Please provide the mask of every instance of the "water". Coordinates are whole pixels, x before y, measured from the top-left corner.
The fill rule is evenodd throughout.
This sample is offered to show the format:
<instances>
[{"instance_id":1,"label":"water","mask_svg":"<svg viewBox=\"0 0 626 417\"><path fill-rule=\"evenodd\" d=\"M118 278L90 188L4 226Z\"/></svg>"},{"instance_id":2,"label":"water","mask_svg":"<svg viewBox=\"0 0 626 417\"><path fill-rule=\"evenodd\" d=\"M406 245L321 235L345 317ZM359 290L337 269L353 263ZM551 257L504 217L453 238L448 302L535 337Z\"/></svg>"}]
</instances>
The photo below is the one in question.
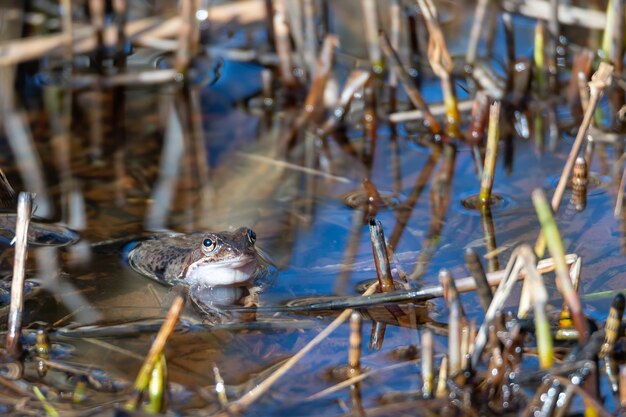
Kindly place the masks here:
<instances>
[{"instance_id":1,"label":"water","mask_svg":"<svg viewBox=\"0 0 626 417\"><path fill-rule=\"evenodd\" d=\"M26 115L41 163L46 193L37 197L38 212L49 205L48 220L63 222L81 237L76 243L71 229L60 235L64 240L30 248L28 274L43 290L27 303L25 322L29 329L52 326L51 337L58 347L51 357L72 367L87 367L89 376L102 382L88 381L87 400L76 406L53 401L60 410L75 409L93 413L99 406L109 411L111 402L123 403L160 323L171 301L170 290L134 272L125 260L126 244L165 230L189 232L251 226L257 233L258 243L280 269L278 279L260 295L261 306L279 306L295 299L331 295L338 291L355 295L358 284L376 277L368 227L359 208L345 204L346 195L361 191L366 177L380 190L386 204L375 215L381 221L388 239L395 238L393 269L420 276L407 287L435 286L439 269L447 268L455 279L469 275L462 258L465 247L477 250L486 269L504 268L513 249L521 243L534 244L540 228L529 194L539 186L551 195L574 138L562 134L554 152L539 153L532 141L515 137L513 166L505 168L502 155L498 158L494 191L506 201L491 210L491 217L466 207L465 199L478 193L480 182L467 144L458 145L451 186L441 186L445 167L443 154L432 163L433 149L416 144L410 126L400 128L397 136L381 121L372 166L345 152L330 138L314 172L301 170L306 158L302 137L285 166L275 154L279 134L298 112L297 108L275 108L269 116L250 99L259 98L261 66L223 61L216 82L193 88L189 97L172 88L135 88L115 92L89 89L76 92L69 166L72 181L64 181L42 103L29 104ZM305 315L260 313L253 317L236 316L224 323L202 325L202 317L189 302L181 326L186 330L173 334L166 347L171 394L169 407L182 413L208 414L217 411L212 368L217 364L231 400L240 397L314 337L331 321L332 314ZM611 182L611 162L616 156L612 147L598 145L590 171L599 179L588 195L586 210L577 213L567 194L556 217L567 251L583 258L580 294L622 289L626 260L625 218L613 218L616 185ZM327 378L330 371L347 363L348 327L343 325L274 385L245 415L337 415L353 408L353 397L346 388L312 400L306 398L337 382ZM362 366L374 373L359 385L362 408L378 407L380 395L393 391L410 392L420 389L419 364L397 359L393 352L419 343L420 330L426 327L436 331L437 365L443 351L448 312L442 299L416 306L418 330L395 323L380 309L366 312L387 325L381 350L369 348L367 337L372 320L364 320ZM29 189L29 181L3 138L0 164L17 190ZM76 386L61 371L51 370L41 383L51 398ZM363 148L362 114L355 102L346 134L357 149ZM611 299L600 296L584 301L586 314L603 322ZM467 314L481 323L483 316L475 293L460 296ZM562 300L548 274L549 307L561 310ZM439 100L438 81L430 78L423 80L428 101ZM10 276L13 250L5 244L0 265L4 276ZM528 20L520 19L519 37L529 36ZM124 111L114 124L112 109L123 101ZM420 173L431 164L432 173L419 185ZM462 51L465 39L453 39L454 50ZM412 210L404 228L399 226L408 210ZM27 375L33 379L33 369L27 366Z\"/></svg>"}]
</instances>

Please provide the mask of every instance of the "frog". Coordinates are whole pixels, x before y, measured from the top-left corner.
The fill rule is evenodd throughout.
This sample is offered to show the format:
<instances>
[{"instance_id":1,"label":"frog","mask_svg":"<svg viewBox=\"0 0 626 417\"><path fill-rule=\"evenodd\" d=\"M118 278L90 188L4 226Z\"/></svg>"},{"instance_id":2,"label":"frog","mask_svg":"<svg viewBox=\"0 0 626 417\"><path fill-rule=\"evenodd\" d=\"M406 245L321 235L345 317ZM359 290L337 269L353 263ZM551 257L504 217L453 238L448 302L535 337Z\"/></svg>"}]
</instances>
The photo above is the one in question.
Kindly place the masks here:
<instances>
[{"instance_id":1,"label":"frog","mask_svg":"<svg viewBox=\"0 0 626 417\"><path fill-rule=\"evenodd\" d=\"M205 287L246 286L253 281L269 264L256 247L256 234L251 228L241 227L234 231L229 231L166 235L141 242L128 253L128 259L132 268L143 275L169 286L182 284L199 288Z\"/></svg>"}]
</instances>

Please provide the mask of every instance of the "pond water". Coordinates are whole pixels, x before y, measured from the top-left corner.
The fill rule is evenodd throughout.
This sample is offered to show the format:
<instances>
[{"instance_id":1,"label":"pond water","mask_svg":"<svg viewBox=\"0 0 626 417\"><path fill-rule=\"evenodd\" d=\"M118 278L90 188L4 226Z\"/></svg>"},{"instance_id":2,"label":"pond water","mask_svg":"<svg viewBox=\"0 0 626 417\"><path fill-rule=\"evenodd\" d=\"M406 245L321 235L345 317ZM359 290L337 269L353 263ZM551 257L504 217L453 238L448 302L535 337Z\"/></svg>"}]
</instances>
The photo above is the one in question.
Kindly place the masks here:
<instances>
[{"instance_id":1,"label":"pond water","mask_svg":"<svg viewBox=\"0 0 626 417\"><path fill-rule=\"evenodd\" d=\"M367 178L389 202L375 213L393 247L392 267L416 278L404 285L412 289L438 284L438 272L446 267L455 279L469 276L463 257L466 248L475 248L487 270L503 269L516 245L536 242L540 227L529 193L538 186L551 196L576 133L565 103L559 103L561 130L553 150L538 151L533 139L515 136L509 144L501 143L493 191L504 199L487 216L463 203L480 190L480 180L469 145L458 141L454 161L447 160L440 144L427 146L423 127L413 122L390 127L385 95L379 97L375 150L370 164L358 156L367 150L363 122L363 96L356 97L346 118L346 129L311 149L306 135L301 132L287 157L276 152L281 137L298 114L300 104L290 105L278 81L273 106L262 106L261 65L214 58L196 63L207 75L187 91L178 86L76 89L72 97L72 125L69 149L65 152L51 122L55 117L43 102L44 94L58 94L58 86L42 83L47 71L26 73L22 81L28 85L23 124L33 134L36 159L20 158L5 135L1 137L0 165L16 190L32 190L32 184L43 181L35 199L37 221L43 225L42 241L51 221L74 230L58 234L62 241L30 246L27 275L39 288L25 307L26 347L33 347L36 328L49 327L54 361L82 369L104 387L90 380L85 400L76 405L62 404L56 397L75 388L77 378L53 368L39 382L60 410L75 409L89 414L112 413L116 402L122 405L173 297L168 288L133 271L125 258L132 243L162 233L231 230L247 225L257 233L257 243L278 268L278 275L259 295L260 309L253 318L235 312L220 322L202 323L203 316L188 302L178 331L171 336L166 348L170 386L170 409L182 414L207 415L218 411L213 367L218 366L230 399L237 399L305 345L339 313L327 311L303 314L263 311L302 298L357 294L358 285L376 277L368 224L362 208L346 205L348 197L363 193L363 180ZM620 155L609 145L597 143L590 170L593 180L583 211L576 211L569 189L556 218L567 251L583 258L580 288L585 314L603 324L615 289L623 290L626 267L626 217L613 217L617 184L612 167ZM384 404L391 392L411 393L420 389L419 362L400 353L409 345L419 346L422 328L433 329L437 364L445 351L448 310L442 298L415 305L417 328L397 322L382 306L369 310L363 324L362 366L374 373L358 385L359 405L367 410ZM245 415L338 415L355 411L355 386L313 398L308 398L337 382L329 372L347 363L349 325L345 323L287 373ZM341 86L361 46L350 43L358 31L345 24L337 67L338 81ZM456 10L445 29L453 54L464 50L471 19L463 19ZM12 216L3 214L1 272L9 281L13 264ZM530 55L534 23L515 16L518 55ZM421 87L429 103L440 102L439 80L424 70ZM483 314L475 292L460 296L468 317L482 323ZM214 42L233 47L250 42L242 30L228 39L223 31L214 34ZM562 301L551 274L546 277L550 310L561 311ZM385 323L384 340L371 348L368 335L377 324ZM505 60L503 39L497 36L494 61ZM357 156L338 144L342 135L356 148ZM456 88L461 101L469 96L461 77ZM27 380L38 380L33 363L26 367ZM262 27L251 27L255 43L265 35ZM453 162L453 174L448 187L443 178ZM337 7L335 25L349 8ZM516 308L518 296L512 296L506 307ZM400 91L400 107L409 107L407 99ZM316 162L307 166L312 151ZM513 154L506 164L504 152Z\"/></svg>"}]
</instances>

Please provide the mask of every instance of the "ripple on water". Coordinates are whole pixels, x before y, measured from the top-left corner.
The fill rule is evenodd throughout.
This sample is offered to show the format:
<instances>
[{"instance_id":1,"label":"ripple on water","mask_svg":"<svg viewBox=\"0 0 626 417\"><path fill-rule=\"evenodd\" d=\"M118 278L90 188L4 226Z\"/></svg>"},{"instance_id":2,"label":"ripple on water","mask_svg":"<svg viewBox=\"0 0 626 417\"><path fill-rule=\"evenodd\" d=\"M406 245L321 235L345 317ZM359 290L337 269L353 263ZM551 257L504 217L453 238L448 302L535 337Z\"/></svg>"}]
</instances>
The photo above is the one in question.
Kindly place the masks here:
<instances>
[{"instance_id":1,"label":"ripple on water","mask_svg":"<svg viewBox=\"0 0 626 417\"><path fill-rule=\"evenodd\" d=\"M459 207L461 212L473 215L481 215L481 204L479 194L474 193L472 194L461 194L460 203ZM490 196L489 207L492 213L508 210L516 206L515 200L511 197L505 194L499 193L494 193Z\"/></svg>"}]
</instances>

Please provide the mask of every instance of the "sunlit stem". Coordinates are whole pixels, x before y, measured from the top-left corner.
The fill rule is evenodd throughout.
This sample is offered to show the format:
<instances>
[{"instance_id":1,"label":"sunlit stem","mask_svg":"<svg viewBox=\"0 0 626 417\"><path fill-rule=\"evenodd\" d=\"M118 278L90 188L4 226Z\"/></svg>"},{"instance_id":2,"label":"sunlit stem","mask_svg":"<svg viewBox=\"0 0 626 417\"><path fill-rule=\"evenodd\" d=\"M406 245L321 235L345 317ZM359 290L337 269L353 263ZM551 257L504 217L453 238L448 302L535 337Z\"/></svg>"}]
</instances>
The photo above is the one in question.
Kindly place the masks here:
<instances>
[{"instance_id":1,"label":"sunlit stem","mask_svg":"<svg viewBox=\"0 0 626 417\"><path fill-rule=\"evenodd\" d=\"M489 204L495 173L495 168L499 138L499 122L501 103L497 101L492 104L490 108L488 132L486 152L480 191L479 195L480 203L483 204Z\"/></svg>"},{"instance_id":2,"label":"sunlit stem","mask_svg":"<svg viewBox=\"0 0 626 417\"><path fill-rule=\"evenodd\" d=\"M167 383L167 367L165 357L161 352L156 360L150 376L150 380L148 388L149 398L149 402L144 409L150 413L161 413L165 412L165 395Z\"/></svg>"},{"instance_id":3,"label":"sunlit stem","mask_svg":"<svg viewBox=\"0 0 626 417\"><path fill-rule=\"evenodd\" d=\"M433 351L433 335L431 331L427 329L423 331L421 339L421 371L423 383L422 388L422 394L424 398L431 398L433 393L434 374L433 365L434 356Z\"/></svg>"},{"instance_id":4,"label":"sunlit stem","mask_svg":"<svg viewBox=\"0 0 626 417\"><path fill-rule=\"evenodd\" d=\"M535 76L536 88L540 95L543 91L544 85L544 71L545 67L544 60L544 50L545 42L544 38L545 30L544 25L542 21L538 21L535 27L534 50L534 58Z\"/></svg>"}]
</instances>

